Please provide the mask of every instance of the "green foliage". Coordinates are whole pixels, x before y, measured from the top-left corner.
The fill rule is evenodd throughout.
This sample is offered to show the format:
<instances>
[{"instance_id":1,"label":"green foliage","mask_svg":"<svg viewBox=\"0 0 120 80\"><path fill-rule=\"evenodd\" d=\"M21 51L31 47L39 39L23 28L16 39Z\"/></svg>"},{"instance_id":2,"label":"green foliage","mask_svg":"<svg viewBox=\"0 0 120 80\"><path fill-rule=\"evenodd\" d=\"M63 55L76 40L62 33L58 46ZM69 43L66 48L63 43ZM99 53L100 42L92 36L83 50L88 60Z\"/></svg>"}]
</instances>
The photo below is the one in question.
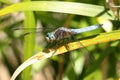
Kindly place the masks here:
<instances>
[{"instance_id":1,"label":"green foliage","mask_svg":"<svg viewBox=\"0 0 120 80\"><path fill-rule=\"evenodd\" d=\"M2 63L5 64L8 69L8 73L12 75L16 68L23 62L22 59L26 60L30 57L32 57L35 53L39 52L45 48L45 43L47 47L48 45L44 38L44 34L45 33L53 30L47 30L47 28L57 28L61 26L63 26L75 28L79 28L99 23L97 20L98 16L104 19L110 19L114 20L111 23L115 24L120 22L115 20L114 19L114 16L111 10L107 11L105 10L104 1L100 1L94 0L95 1L86 0L86 2L81 0L70 2L72 0L62 1L35 1L21 2L17 4L13 4L7 0L0 0L1 4L0 7L2 7L6 4L5 8L1 8L0 13L0 36L1 34L0 41L0 57L2 57L3 61ZM105 80L109 79L114 80L119 78L120 76L119 68L120 62L119 63L120 57L119 59L120 51L120 45L119 47L120 41L114 41L120 38L115 38L116 36L120 37L119 36L114 34L116 33L120 34L120 31L114 30L110 34L111 36L105 32L101 29L96 30L78 35L75 35L76 39L79 39L88 40L95 36L97 34L103 33L104 37L103 39L99 37L99 38L101 42L97 42L97 40L93 42L88 41L92 45L87 47L90 53L91 56L92 54L95 58L94 62L89 64L86 64L85 58L83 54L82 50L77 50L69 52L72 54L67 54L60 56L55 56L48 60L48 62L46 61L38 63L39 64L35 65L40 67L35 67L31 67L25 70L22 74L23 75L22 80L32 80L38 73L40 77L41 76L39 72L43 73L42 77L46 79L49 79L48 75L49 76L53 79L64 80L83 80L81 79L88 80ZM29 28L44 27L43 32L42 32L37 36L34 34L30 34L23 37L16 37L14 33L14 29L13 28L23 27L23 24L25 28ZM113 25L113 29L119 29L119 24L115 25ZM20 12L21 10L24 14L18 13L17 15L10 13L16 12ZM98 43L102 43L100 44L93 45L95 44L93 44L94 42ZM74 62L70 61L72 56ZM20 18L24 15L24 18L20 19L18 18ZM23 49L23 42L24 44L24 52ZM106 41L102 40L104 39L108 40ZM24 58L22 58L23 56L23 52L24 54ZM17 78L21 79L21 76ZM34 73L31 74L32 70ZM10 6L7 4L11 4ZM108 15L108 14L108 13L112 15ZM11 61L14 60L13 62Z\"/></svg>"}]
</instances>

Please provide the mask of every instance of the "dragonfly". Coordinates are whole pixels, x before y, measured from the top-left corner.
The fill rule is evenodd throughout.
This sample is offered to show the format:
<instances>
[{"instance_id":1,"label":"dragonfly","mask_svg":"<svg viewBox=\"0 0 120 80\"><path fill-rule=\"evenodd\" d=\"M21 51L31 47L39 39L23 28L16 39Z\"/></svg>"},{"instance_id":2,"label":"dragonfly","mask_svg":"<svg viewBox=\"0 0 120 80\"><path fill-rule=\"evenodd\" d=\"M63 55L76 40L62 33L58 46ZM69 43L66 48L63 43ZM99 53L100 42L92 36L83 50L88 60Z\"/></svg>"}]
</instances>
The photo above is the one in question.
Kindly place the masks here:
<instances>
[{"instance_id":1,"label":"dragonfly","mask_svg":"<svg viewBox=\"0 0 120 80\"><path fill-rule=\"evenodd\" d=\"M46 38L47 42L52 43L52 42L56 42L65 39L67 37L72 35L72 36L76 34L79 34L84 32L91 31L100 28L103 24L96 24L96 25L89 26L84 28L79 28L79 29L70 29L65 27L60 27L53 31L52 32L48 32L45 38ZM30 29L30 30L33 29L33 28L18 28L16 30L22 29L22 30L27 30L28 29L28 30ZM26 32L26 33L24 33L25 35L33 32ZM84 49L84 45L80 44L81 46L83 46ZM41 29L41 28L38 28L38 29ZM35 29L35 28L34 28ZM39 32L39 31L38 31Z\"/></svg>"},{"instance_id":2,"label":"dragonfly","mask_svg":"<svg viewBox=\"0 0 120 80\"><path fill-rule=\"evenodd\" d=\"M67 38L67 37L72 35L72 36L76 34L80 34L81 33L91 31L99 28L104 24L97 24L95 25L90 26L83 28L75 29L71 29L64 27L60 27L55 30L51 32L49 32L47 33L45 39L48 40L46 41L50 43L59 41L64 39ZM23 33L23 35L26 35L32 33L39 33L39 31L39 30L38 31L38 32L29 32L29 30L32 31L30 30L35 30L37 29L36 28L15 28L14 30L27 30L28 32ZM42 28L37 28L38 29L41 29ZM50 29L49 27L48 29Z\"/></svg>"},{"instance_id":3,"label":"dragonfly","mask_svg":"<svg viewBox=\"0 0 120 80\"><path fill-rule=\"evenodd\" d=\"M94 25L83 28L77 29L69 29L65 27L60 27L55 30L51 32L48 32L46 36L46 40L49 42L56 42L61 40L71 35L79 34L84 32L94 30L99 28L104 24L96 24L98 25ZM84 54L88 54L88 55L83 56L86 58L84 59L88 61L88 62L84 64L93 63L94 59L90 57L93 57L90 55L89 57L89 52L88 51L84 45L81 44L81 43L77 45L81 45L83 46L83 47L84 49L84 51L83 50L81 51L81 48L80 50L82 53L85 52L83 51L88 52ZM72 60L71 60L74 66L75 66L75 64L73 60L73 57ZM70 60L71 58L73 56L70 56ZM30 33L32 32L28 32L28 34ZM51 56L54 54L53 52Z\"/></svg>"},{"instance_id":4,"label":"dragonfly","mask_svg":"<svg viewBox=\"0 0 120 80\"><path fill-rule=\"evenodd\" d=\"M65 27L60 27L54 31L52 32L48 32L46 36L46 40L49 42L58 41L65 38L70 35L80 34L81 33L94 30L102 26L104 24L96 24L98 25L94 25L83 28L77 29L69 29Z\"/></svg>"},{"instance_id":5,"label":"dragonfly","mask_svg":"<svg viewBox=\"0 0 120 80\"><path fill-rule=\"evenodd\" d=\"M49 32L47 33L45 39L46 37L47 42L52 42L61 40L71 35L80 34L81 33L91 31L99 28L104 24L98 24L90 26L83 28L75 29L71 29L64 27L60 27L55 30L51 32ZM28 33L27 31L21 35L24 35L22 36L27 35L31 33L39 33L39 31L37 32L29 32L29 30L32 31L30 30L42 29L40 28L14 28L14 30L28 30ZM50 29L52 28L47 28Z\"/></svg>"},{"instance_id":6,"label":"dragonfly","mask_svg":"<svg viewBox=\"0 0 120 80\"><path fill-rule=\"evenodd\" d=\"M98 25L94 25L83 28L77 29L69 29L65 27L60 27L57 29L51 32L48 32L46 36L46 40L49 42L54 42L59 41L66 38L67 36L71 36L72 34L72 36L76 34L79 34L85 32L94 30L99 28L104 24L96 24ZM84 50L82 48L81 52L85 52L86 55L84 56L88 58L85 58L89 60L88 63L93 63L94 59L93 55L91 55L90 56L89 51L86 47L85 48L83 44L79 42L79 44L77 44L83 46ZM68 51L70 49L66 47Z\"/></svg>"},{"instance_id":7,"label":"dragonfly","mask_svg":"<svg viewBox=\"0 0 120 80\"><path fill-rule=\"evenodd\" d=\"M104 24L97 24L95 25L90 26L83 28L75 29L71 29L64 27L60 27L55 30L51 32L48 32L46 35L45 39L46 39L48 43L59 42L61 40L63 40L67 38L68 36L72 36L72 37L76 34L80 34L81 33L91 31L99 28ZM27 32L22 35L26 35L32 33L39 33L39 31L37 32L29 32L29 30L37 30L34 28L18 28L14 30L28 30L28 32ZM85 46L80 43L81 46L83 46L83 49L84 47ZM42 28L38 28L36 29L40 29ZM87 48L86 51L88 52ZM48 29L50 29L49 27Z\"/></svg>"}]
</instances>

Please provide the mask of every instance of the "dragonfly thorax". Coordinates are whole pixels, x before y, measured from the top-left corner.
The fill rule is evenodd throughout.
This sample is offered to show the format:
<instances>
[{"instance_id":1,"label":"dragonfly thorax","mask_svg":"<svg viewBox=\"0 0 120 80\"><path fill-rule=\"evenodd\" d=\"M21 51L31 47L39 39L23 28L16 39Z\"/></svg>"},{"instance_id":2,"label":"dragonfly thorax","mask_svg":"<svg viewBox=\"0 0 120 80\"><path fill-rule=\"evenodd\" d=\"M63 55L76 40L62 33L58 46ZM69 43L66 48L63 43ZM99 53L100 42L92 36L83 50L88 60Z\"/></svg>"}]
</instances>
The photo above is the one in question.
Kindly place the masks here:
<instances>
[{"instance_id":1,"label":"dragonfly thorax","mask_svg":"<svg viewBox=\"0 0 120 80\"><path fill-rule=\"evenodd\" d=\"M50 33L47 33L46 40L49 42L51 42L55 40L55 36L54 35L51 31Z\"/></svg>"}]
</instances>

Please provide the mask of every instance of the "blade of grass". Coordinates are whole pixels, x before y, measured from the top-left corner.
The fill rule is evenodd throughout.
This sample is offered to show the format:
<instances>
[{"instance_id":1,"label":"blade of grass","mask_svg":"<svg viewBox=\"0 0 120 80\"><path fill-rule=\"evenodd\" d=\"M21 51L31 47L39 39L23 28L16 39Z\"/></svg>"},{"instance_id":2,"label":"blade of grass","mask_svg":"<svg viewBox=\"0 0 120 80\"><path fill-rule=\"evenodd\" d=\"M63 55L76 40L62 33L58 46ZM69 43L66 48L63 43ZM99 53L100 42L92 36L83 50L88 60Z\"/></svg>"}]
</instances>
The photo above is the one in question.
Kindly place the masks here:
<instances>
[{"instance_id":1,"label":"blade of grass","mask_svg":"<svg viewBox=\"0 0 120 80\"><path fill-rule=\"evenodd\" d=\"M95 17L102 17L110 19L114 19L114 17L113 16L109 16L106 12L104 7L95 5L81 3L71 2L54 1L53 1L33 1L29 2L24 2L16 4L14 4L5 8L1 10L0 11L0 16L14 12L21 11L43 11L58 12L65 13L74 14L86 16ZM112 15L114 14L110 11L108 12Z\"/></svg>"},{"instance_id":2,"label":"blade of grass","mask_svg":"<svg viewBox=\"0 0 120 80\"><path fill-rule=\"evenodd\" d=\"M25 36L24 45L24 53L28 53L26 54L24 54L24 60L26 60L33 55L34 51L35 41L35 34L32 34L28 35L26 38ZM25 14L24 27L25 28L35 28L36 27L34 13L30 11L25 11L24 14ZM30 66L24 70L22 75L22 79L25 80L30 80L31 78L31 70L32 66ZM31 1L29 0L22 0L25 1Z\"/></svg>"},{"instance_id":3,"label":"blade of grass","mask_svg":"<svg viewBox=\"0 0 120 80\"><path fill-rule=\"evenodd\" d=\"M75 50L76 49L84 47L79 45L78 46L79 42L80 42L86 47L87 46L94 45L100 43L108 42L120 39L120 35L119 37L120 33L120 30L118 30L111 32L107 33L103 33L94 38L90 39L83 40L81 41L75 42L69 43L67 44L69 48L69 51ZM21 65L19 66L12 76L10 80L15 80L15 79L19 74L22 70L23 70L28 66L34 63L48 58L52 56L59 55L57 54L62 54L66 52L68 52L68 51L64 45L58 48L53 50L51 49L48 50L51 52L40 52L33 56L27 60Z\"/></svg>"},{"instance_id":4,"label":"blade of grass","mask_svg":"<svg viewBox=\"0 0 120 80\"><path fill-rule=\"evenodd\" d=\"M35 41L35 34L31 34L27 36L26 36L24 40L24 62L26 60L33 55L34 51ZM26 11L24 12L25 16L24 23L24 28L35 28L36 26L35 20L34 13L30 11ZM22 76L22 80L31 80L31 70L32 66L30 66L24 70ZM29 0L22 0L25 1L31 1Z\"/></svg>"},{"instance_id":5,"label":"blade of grass","mask_svg":"<svg viewBox=\"0 0 120 80\"><path fill-rule=\"evenodd\" d=\"M26 60L33 55L34 51L35 41L35 34L30 34L26 36L24 40L24 62ZM36 27L35 20L33 12L28 11L23 13L25 13L24 27L27 28L35 28ZM22 78L24 80L30 80L31 78L31 66L27 68L23 71Z\"/></svg>"}]
</instances>

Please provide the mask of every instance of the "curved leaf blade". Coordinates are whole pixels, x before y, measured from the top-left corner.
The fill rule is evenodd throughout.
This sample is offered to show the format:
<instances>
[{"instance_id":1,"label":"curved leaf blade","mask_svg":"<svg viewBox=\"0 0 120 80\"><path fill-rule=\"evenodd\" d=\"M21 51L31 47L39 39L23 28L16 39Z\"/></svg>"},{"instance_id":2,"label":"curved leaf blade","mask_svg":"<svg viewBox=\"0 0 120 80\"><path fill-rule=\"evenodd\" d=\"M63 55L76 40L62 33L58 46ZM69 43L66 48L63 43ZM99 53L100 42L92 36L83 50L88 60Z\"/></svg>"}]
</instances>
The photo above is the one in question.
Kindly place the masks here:
<instances>
[{"instance_id":1,"label":"curved leaf blade","mask_svg":"<svg viewBox=\"0 0 120 80\"><path fill-rule=\"evenodd\" d=\"M90 39L89 39L76 42L69 43L67 44L69 48L69 51L75 50L76 49L84 47L79 45L78 46L79 42L80 42L86 47L87 46L94 45L100 43L108 42L120 39L120 35L119 37L120 33L120 30L118 30L111 32L107 33L103 33L94 38ZM15 79L19 74L22 70L23 70L28 66L36 62L49 58L49 57L65 53L65 52L69 52L68 51L65 46L64 44L63 46L62 46L58 48L53 50L54 49L49 49L50 52L46 53L47 52L40 52L33 56L27 60L20 66L19 66L12 76L10 80L15 80ZM117 36L114 36L115 35Z\"/></svg>"},{"instance_id":2,"label":"curved leaf blade","mask_svg":"<svg viewBox=\"0 0 120 80\"><path fill-rule=\"evenodd\" d=\"M55 12L66 13L80 15L92 17L99 17L98 15L100 15L100 17L109 18L110 19L114 19L114 18L110 16L105 12L105 8L101 6L88 4L81 3L71 2L54 1L53 1L33 1L29 2L24 2L16 4L14 4L5 8L1 10L0 11L0 16L8 14L13 12L24 11L46 11ZM112 11L111 13L110 11L109 13L113 15Z\"/></svg>"}]
</instances>

